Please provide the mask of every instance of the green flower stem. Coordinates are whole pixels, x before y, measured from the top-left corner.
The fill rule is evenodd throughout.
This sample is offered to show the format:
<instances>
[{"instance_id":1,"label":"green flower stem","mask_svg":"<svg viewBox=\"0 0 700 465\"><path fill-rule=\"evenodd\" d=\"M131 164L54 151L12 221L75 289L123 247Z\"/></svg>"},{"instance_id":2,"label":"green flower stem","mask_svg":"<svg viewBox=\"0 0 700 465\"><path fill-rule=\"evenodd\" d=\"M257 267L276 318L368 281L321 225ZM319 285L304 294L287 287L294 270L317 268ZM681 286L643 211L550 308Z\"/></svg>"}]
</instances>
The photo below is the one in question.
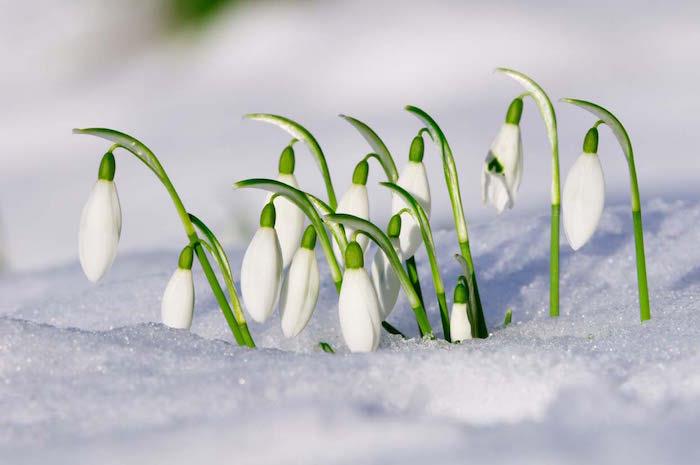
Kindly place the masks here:
<instances>
[{"instance_id":1,"label":"green flower stem","mask_svg":"<svg viewBox=\"0 0 700 465\"><path fill-rule=\"evenodd\" d=\"M425 307L424 300L420 283L419 278L416 262L414 255L407 260L405 262L408 276L415 291L424 307Z\"/></svg>"},{"instance_id":2,"label":"green flower stem","mask_svg":"<svg viewBox=\"0 0 700 465\"><path fill-rule=\"evenodd\" d=\"M426 312L420 299L416 293L406 271L403 267L399 258L390 240L382 230L370 222L355 216L347 214L331 214L326 217L329 221L344 224L364 233L381 248L389 260L391 265L399 280L410 304L423 337L434 338L432 328L429 322Z\"/></svg>"},{"instance_id":3,"label":"green flower stem","mask_svg":"<svg viewBox=\"0 0 700 465\"><path fill-rule=\"evenodd\" d=\"M441 155L446 184L450 198L458 241L461 253L466 260L469 268L467 275L471 283L476 304L475 313L477 317L478 328L486 328L486 325L479 293L476 274L470 249L467 223L464 213L455 161L451 149L443 132L433 118L424 111L414 106L407 106L406 110L410 112L425 124L431 138L439 147ZM479 332L479 337L488 337L488 330Z\"/></svg>"},{"instance_id":4,"label":"green flower stem","mask_svg":"<svg viewBox=\"0 0 700 465\"><path fill-rule=\"evenodd\" d=\"M497 71L502 73L513 79L525 88L526 92L522 96L530 96L535 102L539 110L545 125L552 152L551 214L550 265L550 317L559 317L559 266L560 258L559 254L560 236L560 175L557 122L553 106L550 99L541 87L533 80L523 73L514 70L503 68L497 68Z\"/></svg>"},{"instance_id":5,"label":"green flower stem","mask_svg":"<svg viewBox=\"0 0 700 465\"><path fill-rule=\"evenodd\" d=\"M611 129L624 153L627 161L630 180L630 193L634 232L637 272L640 313L641 322L651 319L651 316L644 247L641 202L632 146L628 133L620 121L608 110L594 103L582 100L566 98L561 101L578 106L590 112L601 120L596 123L596 127L604 122Z\"/></svg>"},{"instance_id":6,"label":"green flower stem","mask_svg":"<svg viewBox=\"0 0 700 465\"><path fill-rule=\"evenodd\" d=\"M450 341L450 335L449 312L447 306L443 281L441 276L436 254L432 232L428 218L423 208L417 200L407 191L397 184L383 182L382 185L388 188L401 197L410 210L411 214L419 224L422 238L428 257L439 307L444 336L446 340Z\"/></svg>"},{"instance_id":7,"label":"green flower stem","mask_svg":"<svg viewBox=\"0 0 700 465\"><path fill-rule=\"evenodd\" d=\"M319 241L329 266L332 278L338 291L339 291L342 283L342 272L333 252L332 244L324 226L324 222L310 200L308 194L300 190L275 180L259 178L260 179L250 179L239 181L234 184L234 188L254 188L268 191L282 196L286 198L296 205L307 217L314 226Z\"/></svg>"},{"instance_id":8,"label":"green flower stem","mask_svg":"<svg viewBox=\"0 0 700 465\"><path fill-rule=\"evenodd\" d=\"M160 179L170 196L183 225L190 244L193 247L212 290L237 343L242 346L244 342L238 322L234 316L201 244L192 222L178 194L164 169L155 155L148 147L133 137L115 130L100 128L90 128L86 129L74 129L73 133L91 135L108 140L131 153L144 163Z\"/></svg>"},{"instance_id":9,"label":"green flower stem","mask_svg":"<svg viewBox=\"0 0 700 465\"><path fill-rule=\"evenodd\" d=\"M328 203L334 211L337 207L337 202L335 193L325 156L319 144L312 134L305 128L298 123L288 118L278 115L258 113L244 115L244 118L273 124L284 130L294 138L305 142L315 159L323 177L328 197Z\"/></svg>"}]
</instances>

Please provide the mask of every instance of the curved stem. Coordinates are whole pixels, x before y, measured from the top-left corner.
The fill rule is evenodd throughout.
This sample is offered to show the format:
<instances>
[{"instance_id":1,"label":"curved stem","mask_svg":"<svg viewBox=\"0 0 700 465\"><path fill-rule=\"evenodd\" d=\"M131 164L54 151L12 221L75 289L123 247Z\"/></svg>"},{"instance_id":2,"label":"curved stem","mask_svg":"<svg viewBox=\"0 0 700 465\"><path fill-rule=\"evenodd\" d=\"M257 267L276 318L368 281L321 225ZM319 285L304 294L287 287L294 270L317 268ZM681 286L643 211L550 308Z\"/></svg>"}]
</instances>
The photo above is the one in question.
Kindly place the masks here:
<instances>
[{"instance_id":1,"label":"curved stem","mask_svg":"<svg viewBox=\"0 0 700 465\"><path fill-rule=\"evenodd\" d=\"M566 98L561 101L581 107L596 116L599 120L595 125L605 124L612 130L627 160L630 182L630 194L634 233L640 313L640 321L650 320L651 316L643 235L643 228L640 196L633 150L630 137L619 119L608 110L592 102L575 99Z\"/></svg>"},{"instance_id":2,"label":"curved stem","mask_svg":"<svg viewBox=\"0 0 700 465\"><path fill-rule=\"evenodd\" d=\"M373 158L377 160L384 171L386 176L389 181L392 181L392 173L390 168L386 165L384 160L376 153L370 153L365 156L363 160L367 161L368 159Z\"/></svg>"},{"instance_id":3,"label":"curved stem","mask_svg":"<svg viewBox=\"0 0 700 465\"><path fill-rule=\"evenodd\" d=\"M87 129L74 129L73 133L91 135L108 140L131 153L149 167L156 175L168 192L182 223L189 242L193 247L212 290L237 343L242 346L243 340L239 327L218 281L207 258L193 224L178 194L164 169L155 155L147 146L133 137L115 130L103 128L89 128Z\"/></svg>"},{"instance_id":4,"label":"curved stem","mask_svg":"<svg viewBox=\"0 0 700 465\"><path fill-rule=\"evenodd\" d=\"M551 149L552 157L551 209L550 266L550 317L557 317L559 313L559 266L560 258L559 254L560 206L560 176L557 123L554 108L549 98L540 85L523 73L505 68L497 68L497 71L502 73L513 79L527 90L522 96L529 95L535 102L539 110L545 125Z\"/></svg>"}]
</instances>

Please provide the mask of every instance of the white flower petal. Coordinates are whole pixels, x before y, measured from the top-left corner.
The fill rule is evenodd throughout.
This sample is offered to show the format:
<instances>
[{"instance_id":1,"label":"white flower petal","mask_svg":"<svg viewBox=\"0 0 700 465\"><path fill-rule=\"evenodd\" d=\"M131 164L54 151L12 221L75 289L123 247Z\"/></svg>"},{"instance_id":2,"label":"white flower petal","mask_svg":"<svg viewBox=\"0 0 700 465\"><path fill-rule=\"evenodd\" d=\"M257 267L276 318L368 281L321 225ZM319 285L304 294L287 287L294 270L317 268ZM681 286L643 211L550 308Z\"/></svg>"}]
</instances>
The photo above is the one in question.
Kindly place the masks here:
<instances>
[{"instance_id":1,"label":"white flower petal","mask_svg":"<svg viewBox=\"0 0 700 465\"><path fill-rule=\"evenodd\" d=\"M293 337L297 335L304 329L311 317L318 299L320 282L320 276L314 250L299 247L293 258L281 291L280 298L281 325L284 337Z\"/></svg>"},{"instance_id":2,"label":"white flower petal","mask_svg":"<svg viewBox=\"0 0 700 465\"><path fill-rule=\"evenodd\" d=\"M243 259L241 271L241 291L246 309L254 321L262 323L272 314L279 293L282 268L282 255L275 228L262 227L257 230L247 249Z\"/></svg>"},{"instance_id":3,"label":"white flower petal","mask_svg":"<svg viewBox=\"0 0 700 465\"><path fill-rule=\"evenodd\" d=\"M567 239L573 250L577 250L587 242L595 231L599 223L604 208L605 186L603 173L599 158L596 154L583 153L578 158L567 175L563 191L562 203L564 227Z\"/></svg>"},{"instance_id":4,"label":"white flower petal","mask_svg":"<svg viewBox=\"0 0 700 465\"><path fill-rule=\"evenodd\" d=\"M380 320L385 321L395 306L398 297L400 286L400 282L389 260L381 248L377 248L371 266L371 279L378 299L380 315ZM398 238L391 238L394 248L398 251Z\"/></svg>"},{"instance_id":5,"label":"white flower petal","mask_svg":"<svg viewBox=\"0 0 700 465\"><path fill-rule=\"evenodd\" d=\"M504 174L494 173L490 172L485 166L482 175L481 183L482 185L482 202L486 205L494 206L499 214L503 212L505 208L512 208L512 202L509 190L506 184Z\"/></svg>"},{"instance_id":6,"label":"white flower petal","mask_svg":"<svg viewBox=\"0 0 700 465\"><path fill-rule=\"evenodd\" d=\"M366 185L352 184L342 197L338 204L336 211L338 213L350 214L369 221L369 200ZM333 250L338 263L343 264L344 260L339 248L335 241L333 241ZM366 250L369 240L364 234L358 237L357 241L362 248ZM352 240L352 236L355 230L350 227L345 227L345 231L348 241Z\"/></svg>"},{"instance_id":7,"label":"white flower petal","mask_svg":"<svg viewBox=\"0 0 700 465\"><path fill-rule=\"evenodd\" d=\"M427 216L430 217L431 207L431 194L426 170L423 162L417 162L409 161L403 169L398 179L397 184L403 188L413 196L425 210ZM401 214L402 225L400 235L400 249L404 257L409 257L413 256L422 243L422 239L419 226L417 222L411 214ZM396 194L392 194L392 215L397 213L407 206L401 197Z\"/></svg>"},{"instance_id":8,"label":"white flower petal","mask_svg":"<svg viewBox=\"0 0 700 465\"><path fill-rule=\"evenodd\" d=\"M163 295L161 307L161 319L163 324L172 328L181 329L190 329L193 317L194 301L194 287L192 274L192 270L178 268L171 277L167 285Z\"/></svg>"},{"instance_id":9,"label":"white flower petal","mask_svg":"<svg viewBox=\"0 0 700 465\"><path fill-rule=\"evenodd\" d=\"M121 211L116 186L113 181L98 180L95 184L83 209L81 216L79 234L79 256L82 269L89 280L96 283L106 272L110 267L116 255L121 229Z\"/></svg>"},{"instance_id":10,"label":"white flower petal","mask_svg":"<svg viewBox=\"0 0 700 465\"><path fill-rule=\"evenodd\" d=\"M362 268L348 269L344 272L343 281L339 297L339 315L341 330L346 344L352 352L368 352L376 350L380 340L381 322L377 297L366 270Z\"/></svg>"},{"instance_id":11,"label":"white flower petal","mask_svg":"<svg viewBox=\"0 0 700 465\"><path fill-rule=\"evenodd\" d=\"M523 162L521 137L519 125L507 123L504 123L491 146L489 155L487 157L487 164L491 157L496 157L503 167L503 173L505 177L506 184L510 192L511 199L514 201L519 188L522 175Z\"/></svg>"},{"instance_id":12,"label":"white flower petal","mask_svg":"<svg viewBox=\"0 0 700 465\"><path fill-rule=\"evenodd\" d=\"M450 330L452 342L457 342L473 338L471 337L471 329L467 314L467 303L453 303L450 319Z\"/></svg>"},{"instance_id":13,"label":"white flower petal","mask_svg":"<svg viewBox=\"0 0 700 465\"><path fill-rule=\"evenodd\" d=\"M276 216L275 229L277 232L283 259L283 267L286 268L290 263L294 254L299 247L304 228L304 214L295 204L283 197L277 196L274 201ZM293 174L284 174L280 173L277 180L293 187L298 188L298 182ZM267 196L265 204L267 204L272 194Z\"/></svg>"}]
</instances>

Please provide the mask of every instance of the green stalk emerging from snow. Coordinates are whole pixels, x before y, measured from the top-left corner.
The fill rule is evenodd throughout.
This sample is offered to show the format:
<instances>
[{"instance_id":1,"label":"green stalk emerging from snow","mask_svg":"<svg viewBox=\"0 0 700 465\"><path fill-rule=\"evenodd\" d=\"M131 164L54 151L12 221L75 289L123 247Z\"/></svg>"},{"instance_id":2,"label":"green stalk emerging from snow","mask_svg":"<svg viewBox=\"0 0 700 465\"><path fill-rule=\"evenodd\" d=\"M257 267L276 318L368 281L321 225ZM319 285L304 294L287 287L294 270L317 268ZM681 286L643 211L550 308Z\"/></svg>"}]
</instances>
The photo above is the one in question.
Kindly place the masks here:
<instances>
[{"instance_id":1,"label":"green stalk emerging from snow","mask_svg":"<svg viewBox=\"0 0 700 465\"><path fill-rule=\"evenodd\" d=\"M96 136L113 142L112 151L118 148L124 149L134 155L152 171L165 187L171 198L185 230L188 240L199 260L206 277L225 318L238 344L254 347L253 339L247 331L246 322L242 312L237 316L232 312L231 308L214 272L192 221L182 202L180 197L158 159L150 149L132 136L111 129L99 128L90 128L86 129L73 129L74 134L84 134ZM216 249L216 245L210 243L212 251ZM235 288L228 289L235 295ZM226 275L225 267L222 267L222 273ZM244 338L243 330L248 334ZM226 267L230 270L230 266Z\"/></svg>"},{"instance_id":2,"label":"green stalk emerging from snow","mask_svg":"<svg viewBox=\"0 0 700 465\"><path fill-rule=\"evenodd\" d=\"M599 120L596 125L605 124L611 129L623 151L627 161L629 171L631 204L634 232L640 312L640 318L642 322L650 319L651 317L644 248L641 203L632 146L629 136L621 122L608 110L596 104L582 100L566 98L561 101L581 107L596 116Z\"/></svg>"},{"instance_id":3,"label":"green stalk emerging from snow","mask_svg":"<svg viewBox=\"0 0 700 465\"><path fill-rule=\"evenodd\" d=\"M524 74L514 70L498 67L497 71L502 73L513 79L525 88L527 92L521 96L531 96L537 105L546 127L548 139L550 143L552 155L551 211L550 258L550 317L559 317L559 281L560 215L561 211L560 190L560 176L557 126L556 117L553 106L549 98L542 88L534 81Z\"/></svg>"}]
</instances>

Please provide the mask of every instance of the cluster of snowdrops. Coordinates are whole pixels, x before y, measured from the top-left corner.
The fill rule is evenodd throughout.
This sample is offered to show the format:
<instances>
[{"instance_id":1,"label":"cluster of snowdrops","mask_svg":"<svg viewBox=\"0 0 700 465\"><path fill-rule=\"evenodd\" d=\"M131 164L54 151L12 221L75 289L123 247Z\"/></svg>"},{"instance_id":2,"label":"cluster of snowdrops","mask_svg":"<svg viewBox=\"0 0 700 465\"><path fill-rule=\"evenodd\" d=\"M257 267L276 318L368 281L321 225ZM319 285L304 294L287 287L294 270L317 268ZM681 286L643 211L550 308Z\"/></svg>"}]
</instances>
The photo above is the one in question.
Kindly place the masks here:
<instances>
[{"instance_id":1,"label":"cluster of snowdrops","mask_svg":"<svg viewBox=\"0 0 700 465\"><path fill-rule=\"evenodd\" d=\"M345 344L352 352L369 352L377 349L383 329L392 334L404 334L386 321L403 290L422 337L435 338L426 310L414 256L424 246L433 279L444 339L454 342L489 336L470 248L454 156L443 131L430 115L413 105L405 108L423 123L410 145L408 159L400 171L393 156L376 132L358 119L342 115L367 141L372 150L355 167L350 188L337 200L324 153L314 136L301 125L285 117L268 114L250 114L248 118L274 124L291 134L292 140L281 152L277 179L257 178L236 182L235 188L258 188L269 192L261 210L259 227L245 252L240 273L240 298L225 250L210 228L185 207L157 157L142 142L115 130L96 128L78 130L74 132L94 135L114 142L100 162L97 181L82 212L79 242L79 258L86 276L95 283L104 275L114 261L121 230L121 210L114 180L116 163L113 151L123 148L141 160L165 186L181 219L188 241L180 255L177 268L165 288L161 308L162 323L173 328L190 329L194 310L193 262L196 256L238 345L255 346L245 315L262 324L279 308L283 336L294 337L303 331L312 316L318 300L321 279L316 250L319 243L338 293L339 323ZM558 140L553 106L544 91L532 80L518 71L499 69L524 86L526 91L511 102L503 123L488 152L480 175L483 201L500 212L513 207L521 181L523 156L520 128L524 97L533 98L544 120L552 150L552 235L550 263L550 315L558 316L559 252L559 212L562 205L564 229L570 246L576 251L592 237L602 214L605 194L603 171L597 154L599 125L608 124L618 139L629 162L642 321L649 318L639 197L630 141L620 122L604 108L583 100L564 99L591 112L599 118L584 136L583 151L569 171L560 197ZM446 287L438 265L430 222L431 190L423 160L426 140L435 144L442 158L446 185L450 197L459 249L455 256L461 264L463 273L454 278L452 306L448 311ZM367 182L371 160L376 160L387 178L381 184L392 192L391 218L385 228L370 222ZM295 176L295 144L303 141L316 160L325 184L327 200L321 199L301 189ZM377 245L367 267L365 257L370 241ZM326 343L320 346L327 351L334 350Z\"/></svg>"}]
</instances>

